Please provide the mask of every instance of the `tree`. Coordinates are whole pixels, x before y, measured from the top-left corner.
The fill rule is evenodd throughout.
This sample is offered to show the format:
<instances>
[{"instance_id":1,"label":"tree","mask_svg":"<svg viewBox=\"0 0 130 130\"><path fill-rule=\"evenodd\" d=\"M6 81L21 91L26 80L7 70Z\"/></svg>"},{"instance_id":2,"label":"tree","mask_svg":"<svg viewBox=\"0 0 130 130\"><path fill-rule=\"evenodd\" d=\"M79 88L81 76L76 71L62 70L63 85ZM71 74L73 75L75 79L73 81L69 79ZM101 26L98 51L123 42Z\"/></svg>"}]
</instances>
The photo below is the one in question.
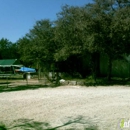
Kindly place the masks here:
<instances>
[{"instance_id":1,"label":"tree","mask_svg":"<svg viewBox=\"0 0 130 130\"><path fill-rule=\"evenodd\" d=\"M2 38L0 41L0 59L15 59L20 57L17 55L17 48L16 44L11 42L7 39L6 38Z\"/></svg>"},{"instance_id":2,"label":"tree","mask_svg":"<svg viewBox=\"0 0 130 130\"><path fill-rule=\"evenodd\" d=\"M99 70L99 54L106 54L108 58L108 80L112 79L111 78L112 64L113 60L121 58L123 53L129 53L129 49L128 49L130 41L129 39L130 31L130 4L129 0L94 0L94 3L86 5L82 7L78 7L70 6L66 5L62 7L62 11L58 13L56 22L52 22L49 20L43 20L37 21L33 28L29 32L26 36L19 40L18 43L19 51L21 55L21 59L29 63L30 64L37 63L39 70L44 63L44 70L52 70L49 68L58 69L65 70L62 66L68 67L69 71L73 73L78 72L83 75L82 62L86 57L89 59L89 69L91 66L93 76L96 82L96 77Z\"/></svg>"},{"instance_id":3,"label":"tree","mask_svg":"<svg viewBox=\"0 0 130 130\"><path fill-rule=\"evenodd\" d=\"M29 66L33 64L33 58L34 58L31 54L31 50L32 46L30 42L30 38L29 40L26 36L22 38L20 38L17 42L18 50L19 56L20 54L20 59L24 64L25 65Z\"/></svg>"},{"instance_id":4,"label":"tree","mask_svg":"<svg viewBox=\"0 0 130 130\"><path fill-rule=\"evenodd\" d=\"M89 22L89 31L90 33L89 38L86 39L86 46L89 47L89 50L101 52L99 53L105 53L108 57L108 80L112 79L111 78L112 62L115 59L117 59L122 56L123 53L125 53L124 49L125 45L126 44L122 41L122 37L124 34L125 33L125 37L127 33L124 32L124 30L121 31L123 35L119 37L118 34L120 33L117 33L119 28L118 29L117 24L120 20L119 21L119 17L117 17L117 12L121 12L119 11L123 9L123 11L126 7L128 8L129 3L127 0L121 1L115 0L111 1L105 0L95 0L95 3L90 5L87 5L86 7L90 15L91 20L89 20L94 22ZM128 17L128 13L128 12L123 12L127 14ZM125 24L124 26L126 27ZM118 25L120 25L119 23ZM119 39L121 40L118 40Z\"/></svg>"},{"instance_id":5,"label":"tree","mask_svg":"<svg viewBox=\"0 0 130 130\"><path fill-rule=\"evenodd\" d=\"M130 19L130 6L128 3L127 6L120 8L115 12L115 16L113 22L114 20L113 25L113 32L114 36L113 38L114 40L117 44L122 43L122 47L123 53L125 53L129 54L129 50L130 40L129 35L130 37L130 21L129 23ZM126 6L126 3L125 4Z\"/></svg>"},{"instance_id":6,"label":"tree","mask_svg":"<svg viewBox=\"0 0 130 130\"><path fill-rule=\"evenodd\" d=\"M54 31L53 22L50 22L50 20L39 20L41 21L37 21L33 28L33 29L30 30L28 34L26 34L26 36L21 39L20 38L18 42L19 48L19 53L21 54L21 58L24 62L28 62L27 61L31 64L35 65L35 66L39 71L39 75L42 68L44 72L46 71L50 71L52 67L53 63L54 65L54 60L53 55L55 51L56 45L54 41Z\"/></svg>"},{"instance_id":7,"label":"tree","mask_svg":"<svg viewBox=\"0 0 130 130\"><path fill-rule=\"evenodd\" d=\"M85 18L86 13L84 9L81 7L77 7L65 5L65 6L62 7L62 11L58 13L58 18L55 23L56 28L55 31L55 41L58 45L58 48L54 56L56 61L61 62L68 65L66 67L73 76L73 73L78 72L83 76L85 76L84 73L83 62L82 62L85 56L86 58L88 54L88 50L83 48L84 44L84 38L86 38L88 34L87 30L86 29L86 22Z\"/></svg>"}]
</instances>

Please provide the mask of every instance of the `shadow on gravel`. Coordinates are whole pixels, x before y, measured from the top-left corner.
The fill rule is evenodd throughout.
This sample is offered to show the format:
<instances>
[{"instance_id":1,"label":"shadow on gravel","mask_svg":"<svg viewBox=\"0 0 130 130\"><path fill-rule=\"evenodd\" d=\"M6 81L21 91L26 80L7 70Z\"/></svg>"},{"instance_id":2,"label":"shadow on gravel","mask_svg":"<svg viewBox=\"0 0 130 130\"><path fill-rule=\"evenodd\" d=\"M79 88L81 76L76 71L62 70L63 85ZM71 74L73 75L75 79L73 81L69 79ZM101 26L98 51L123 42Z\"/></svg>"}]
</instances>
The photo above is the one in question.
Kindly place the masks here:
<instances>
[{"instance_id":1,"label":"shadow on gravel","mask_svg":"<svg viewBox=\"0 0 130 130\"><path fill-rule=\"evenodd\" d=\"M35 90L41 88L56 88L60 86L61 85L50 84L52 85L34 85L36 84L32 85L33 84L29 85L31 84L25 85L10 86L8 83L8 85L4 84L6 85L0 85L0 93L5 92L19 91L28 90ZM120 82L112 82L112 81L108 83L87 83L83 86L90 87L96 86L94 87L102 86L106 87L105 86L107 87L108 86L121 85L126 86L126 84L128 88L130 85L128 84L123 83L125 82L118 83Z\"/></svg>"},{"instance_id":2,"label":"shadow on gravel","mask_svg":"<svg viewBox=\"0 0 130 130\"><path fill-rule=\"evenodd\" d=\"M81 116L80 116L76 118L67 118L67 121L65 122L61 125L60 125L53 127L48 123L44 122L38 122L31 119L20 119L16 121L15 122L16 125L15 125L11 127L6 129L7 130L16 129L31 130L29 129L38 130L59 130L63 129L68 130L74 130L78 128L78 127L76 126L80 126L79 129L82 130L98 130L98 127L92 124L94 124L95 123L90 120L91 119L86 119Z\"/></svg>"},{"instance_id":3,"label":"shadow on gravel","mask_svg":"<svg viewBox=\"0 0 130 130\"><path fill-rule=\"evenodd\" d=\"M7 86L3 85L5 86L0 86L0 93L5 92L19 91L26 90L33 90L41 88L55 88L59 86L57 85L54 84L50 85L25 85L11 86Z\"/></svg>"}]
</instances>

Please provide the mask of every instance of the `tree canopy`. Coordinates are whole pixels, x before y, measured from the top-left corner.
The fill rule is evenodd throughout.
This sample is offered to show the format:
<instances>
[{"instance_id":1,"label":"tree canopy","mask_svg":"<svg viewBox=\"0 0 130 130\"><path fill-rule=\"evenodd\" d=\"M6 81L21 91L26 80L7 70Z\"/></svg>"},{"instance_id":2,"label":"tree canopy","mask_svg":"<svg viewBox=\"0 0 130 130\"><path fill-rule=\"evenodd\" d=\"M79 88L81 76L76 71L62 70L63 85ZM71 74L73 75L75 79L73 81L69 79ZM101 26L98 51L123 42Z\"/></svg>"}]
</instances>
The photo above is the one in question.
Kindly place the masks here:
<instances>
[{"instance_id":1,"label":"tree canopy","mask_svg":"<svg viewBox=\"0 0 130 130\"><path fill-rule=\"evenodd\" d=\"M17 44L13 43L7 39L6 38L2 38L0 41L0 59L12 59L10 58L14 59L19 58L17 51Z\"/></svg>"},{"instance_id":2,"label":"tree canopy","mask_svg":"<svg viewBox=\"0 0 130 130\"><path fill-rule=\"evenodd\" d=\"M129 54L130 34L130 0L94 0L94 2L90 4L85 5L81 7L76 6L72 6L66 5L61 8L61 12L57 13L57 21L51 21L46 19L37 21L33 28L22 38L18 40L18 48L20 56L22 61L28 64L32 64L37 63L36 64L44 67L49 70L55 66L55 67L61 68L65 70L64 66L74 72L77 71L81 74L84 70L83 67L85 63L83 62L85 58L88 65L87 68L92 68L92 72L95 73L98 68L96 67L99 61L97 61L99 54L106 54L108 58L108 80L111 76L112 62L115 59L121 58L124 53Z\"/></svg>"}]
</instances>

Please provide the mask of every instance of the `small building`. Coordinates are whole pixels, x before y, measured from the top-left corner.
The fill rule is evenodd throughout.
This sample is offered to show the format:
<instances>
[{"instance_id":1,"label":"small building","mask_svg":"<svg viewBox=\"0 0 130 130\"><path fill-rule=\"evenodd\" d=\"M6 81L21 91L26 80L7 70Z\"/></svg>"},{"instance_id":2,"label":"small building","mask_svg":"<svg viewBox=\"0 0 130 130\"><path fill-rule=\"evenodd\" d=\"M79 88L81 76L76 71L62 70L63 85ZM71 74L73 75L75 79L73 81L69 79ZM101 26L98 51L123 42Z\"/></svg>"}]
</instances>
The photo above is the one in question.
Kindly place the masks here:
<instances>
[{"instance_id":1,"label":"small building","mask_svg":"<svg viewBox=\"0 0 130 130\"><path fill-rule=\"evenodd\" d=\"M1 60L0 61L0 74L15 74L16 71L14 70L18 69L23 66L20 62L19 60L15 59L3 59Z\"/></svg>"}]
</instances>

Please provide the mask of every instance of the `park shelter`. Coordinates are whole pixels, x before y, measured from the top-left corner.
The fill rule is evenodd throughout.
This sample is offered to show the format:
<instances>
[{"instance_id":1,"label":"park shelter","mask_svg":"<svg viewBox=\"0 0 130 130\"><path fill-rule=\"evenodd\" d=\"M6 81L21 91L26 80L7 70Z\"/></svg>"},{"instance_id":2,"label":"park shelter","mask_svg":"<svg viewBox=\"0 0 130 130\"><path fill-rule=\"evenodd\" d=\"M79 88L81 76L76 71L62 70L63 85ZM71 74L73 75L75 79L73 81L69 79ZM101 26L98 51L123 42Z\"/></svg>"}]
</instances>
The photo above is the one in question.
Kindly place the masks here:
<instances>
[{"instance_id":1,"label":"park shelter","mask_svg":"<svg viewBox=\"0 0 130 130\"><path fill-rule=\"evenodd\" d=\"M0 61L0 74L14 74L15 73L15 69L17 69L23 66L20 62L19 60L15 59L3 59L1 60Z\"/></svg>"}]
</instances>

